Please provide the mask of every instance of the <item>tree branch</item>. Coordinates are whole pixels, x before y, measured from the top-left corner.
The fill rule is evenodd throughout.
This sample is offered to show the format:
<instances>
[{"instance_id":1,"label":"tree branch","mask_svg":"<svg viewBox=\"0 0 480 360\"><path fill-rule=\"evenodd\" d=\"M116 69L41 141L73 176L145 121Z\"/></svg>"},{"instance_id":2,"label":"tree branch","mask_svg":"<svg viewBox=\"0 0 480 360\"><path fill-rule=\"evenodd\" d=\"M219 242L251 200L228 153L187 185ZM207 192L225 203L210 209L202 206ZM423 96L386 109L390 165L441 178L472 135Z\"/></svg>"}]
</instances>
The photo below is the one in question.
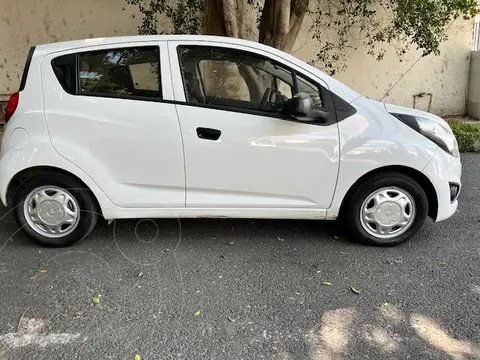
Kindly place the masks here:
<instances>
[{"instance_id":1,"label":"tree branch","mask_svg":"<svg viewBox=\"0 0 480 360\"><path fill-rule=\"evenodd\" d=\"M275 0L265 0L260 19L259 30L259 42L265 44L270 45L271 40L273 36L272 30L274 21L275 11L274 13Z\"/></svg>"},{"instance_id":2,"label":"tree branch","mask_svg":"<svg viewBox=\"0 0 480 360\"><path fill-rule=\"evenodd\" d=\"M284 45L285 45L286 39L290 29L290 16L291 0L277 0L276 5L276 17L277 21L275 25L275 33L273 44L273 46L279 49L283 49Z\"/></svg>"},{"instance_id":3,"label":"tree branch","mask_svg":"<svg viewBox=\"0 0 480 360\"><path fill-rule=\"evenodd\" d=\"M226 35L232 37L239 37L239 33L238 20L235 15L236 7L236 0L223 0L223 14L225 27Z\"/></svg>"},{"instance_id":4,"label":"tree branch","mask_svg":"<svg viewBox=\"0 0 480 360\"><path fill-rule=\"evenodd\" d=\"M205 35L214 35L223 36L227 35L225 29L223 13L223 7L220 0L207 0L206 5L207 8L205 13L203 26Z\"/></svg>"},{"instance_id":5,"label":"tree branch","mask_svg":"<svg viewBox=\"0 0 480 360\"><path fill-rule=\"evenodd\" d=\"M291 18L294 18L294 21L290 23L291 27L284 45L283 50L283 51L287 52L291 52L297 38L303 22L306 12L304 12L306 11L302 12L298 15L292 15Z\"/></svg>"}]
</instances>

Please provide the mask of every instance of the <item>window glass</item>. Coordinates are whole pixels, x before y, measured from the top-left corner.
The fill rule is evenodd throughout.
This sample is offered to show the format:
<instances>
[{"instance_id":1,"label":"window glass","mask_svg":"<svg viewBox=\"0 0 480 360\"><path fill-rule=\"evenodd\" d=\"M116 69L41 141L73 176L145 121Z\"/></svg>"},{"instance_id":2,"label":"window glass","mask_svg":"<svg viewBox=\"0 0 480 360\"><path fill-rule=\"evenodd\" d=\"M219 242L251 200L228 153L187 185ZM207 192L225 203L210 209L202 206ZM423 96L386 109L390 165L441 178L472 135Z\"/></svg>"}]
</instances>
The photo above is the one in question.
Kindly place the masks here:
<instances>
[{"instance_id":1,"label":"window glass","mask_svg":"<svg viewBox=\"0 0 480 360\"><path fill-rule=\"evenodd\" d=\"M181 47L179 50L181 70L184 81L185 93L187 102L228 106L247 109L279 113L288 99L292 97L293 80L291 71L263 57L242 51L231 49L211 47Z\"/></svg>"},{"instance_id":2,"label":"window glass","mask_svg":"<svg viewBox=\"0 0 480 360\"><path fill-rule=\"evenodd\" d=\"M52 67L56 77L59 82L63 88L66 92L71 94L75 94L76 90L76 74L75 63L76 54L68 54L70 55L65 55L55 58L52 62Z\"/></svg>"},{"instance_id":3,"label":"window glass","mask_svg":"<svg viewBox=\"0 0 480 360\"><path fill-rule=\"evenodd\" d=\"M308 94L312 99L316 107L320 107L323 106L319 87L315 84L301 76L301 75L297 73L297 80L299 92L302 93Z\"/></svg>"},{"instance_id":4,"label":"window glass","mask_svg":"<svg viewBox=\"0 0 480 360\"><path fill-rule=\"evenodd\" d=\"M131 96L161 98L159 51L157 47L139 47L137 48L131 48L113 49L81 53L79 55L79 93L84 94L127 96Z\"/></svg>"}]
</instances>

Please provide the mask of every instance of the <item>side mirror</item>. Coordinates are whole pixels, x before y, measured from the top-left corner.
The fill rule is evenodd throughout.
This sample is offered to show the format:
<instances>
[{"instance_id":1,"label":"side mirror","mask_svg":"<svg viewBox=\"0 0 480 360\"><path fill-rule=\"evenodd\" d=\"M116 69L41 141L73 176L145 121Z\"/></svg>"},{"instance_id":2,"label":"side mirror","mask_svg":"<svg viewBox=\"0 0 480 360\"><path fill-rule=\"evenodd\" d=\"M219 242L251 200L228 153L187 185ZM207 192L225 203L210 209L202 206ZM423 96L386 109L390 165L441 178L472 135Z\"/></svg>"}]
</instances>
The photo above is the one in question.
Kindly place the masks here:
<instances>
[{"instance_id":1,"label":"side mirror","mask_svg":"<svg viewBox=\"0 0 480 360\"><path fill-rule=\"evenodd\" d=\"M304 122L326 122L328 119L328 112L315 107L312 99L309 95L300 93L287 101L284 107L284 113L289 115L299 121Z\"/></svg>"},{"instance_id":2,"label":"side mirror","mask_svg":"<svg viewBox=\"0 0 480 360\"><path fill-rule=\"evenodd\" d=\"M284 113L289 115L298 120L304 122L310 122L315 120L310 117L310 115L313 111L314 106L313 101L310 96L300 93L297 94L286 102L284 108Z\"/></svg>"}]
</instances>

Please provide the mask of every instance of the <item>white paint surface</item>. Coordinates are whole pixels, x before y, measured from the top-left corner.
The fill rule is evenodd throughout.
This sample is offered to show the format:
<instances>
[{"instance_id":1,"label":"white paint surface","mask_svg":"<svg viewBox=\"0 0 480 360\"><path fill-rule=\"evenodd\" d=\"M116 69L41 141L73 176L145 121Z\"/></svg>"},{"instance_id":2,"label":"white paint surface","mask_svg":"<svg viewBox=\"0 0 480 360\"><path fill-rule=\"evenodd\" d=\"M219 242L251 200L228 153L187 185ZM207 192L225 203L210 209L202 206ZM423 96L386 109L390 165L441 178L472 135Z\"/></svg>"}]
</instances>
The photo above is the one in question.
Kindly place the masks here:
<instances>
[{"instance_id":1,"label":"white paint surface","mask_svg":"<svg viewBox=\"0 0 480 360\"><path fill-rule=\"evenodd\" d=\"M0 342L12 349L28 346L35 345L41 347L46 347L52 345L62 345L78 339L80 338L80 334L57 333L49 334L41 335L43 334L27 333L7 333L9 334L0 335Z\"/></svg>"}]
</instances>

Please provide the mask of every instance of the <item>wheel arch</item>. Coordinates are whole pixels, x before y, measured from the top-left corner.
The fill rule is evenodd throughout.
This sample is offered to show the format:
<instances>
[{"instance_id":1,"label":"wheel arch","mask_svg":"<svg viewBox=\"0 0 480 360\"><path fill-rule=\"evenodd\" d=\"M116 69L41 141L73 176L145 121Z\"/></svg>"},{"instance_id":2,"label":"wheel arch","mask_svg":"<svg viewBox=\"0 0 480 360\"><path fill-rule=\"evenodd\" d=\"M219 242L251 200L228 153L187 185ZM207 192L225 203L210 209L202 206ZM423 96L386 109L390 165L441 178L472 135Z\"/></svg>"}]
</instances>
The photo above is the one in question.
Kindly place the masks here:
<instances>
[{"instance_id":1,"label":"wheel arch","mask_svg":"<svg viewBox=\"0 0 480 360\"><path fill-rule=\"evenodd\" d=\"M95 204L97 213L103 216L102 209L97 198L93 192L87 184L80 178L74 174L66 170L60 168L49 166L34 166L20 171L14 175L7 187L6 198L7 206L12 206L13 203L18 190L22 184L29 179L37 176L50 174L53 176L57 174L61 174L74 180L82 184L88 191L92 197Z\"/></svg>"},{"instance_id":2,"label":"wheel arch","mask_svg":"<svg viewBox=\"0 0 480 360\"><path fill-rule=\"evenodd\" d=\"M428 216L435 220L438 214L438 197L434 186L425 174L415 169L405 166L387 166L375 169L365 174L354 183L347 192L342 201L339 214L342 216L352 195L357 187L369 179L380 175L386 173L394 172L401 173L409 177L418 183L424 190L427 196L428 202Z\"/></svg>"}]
</instances>

